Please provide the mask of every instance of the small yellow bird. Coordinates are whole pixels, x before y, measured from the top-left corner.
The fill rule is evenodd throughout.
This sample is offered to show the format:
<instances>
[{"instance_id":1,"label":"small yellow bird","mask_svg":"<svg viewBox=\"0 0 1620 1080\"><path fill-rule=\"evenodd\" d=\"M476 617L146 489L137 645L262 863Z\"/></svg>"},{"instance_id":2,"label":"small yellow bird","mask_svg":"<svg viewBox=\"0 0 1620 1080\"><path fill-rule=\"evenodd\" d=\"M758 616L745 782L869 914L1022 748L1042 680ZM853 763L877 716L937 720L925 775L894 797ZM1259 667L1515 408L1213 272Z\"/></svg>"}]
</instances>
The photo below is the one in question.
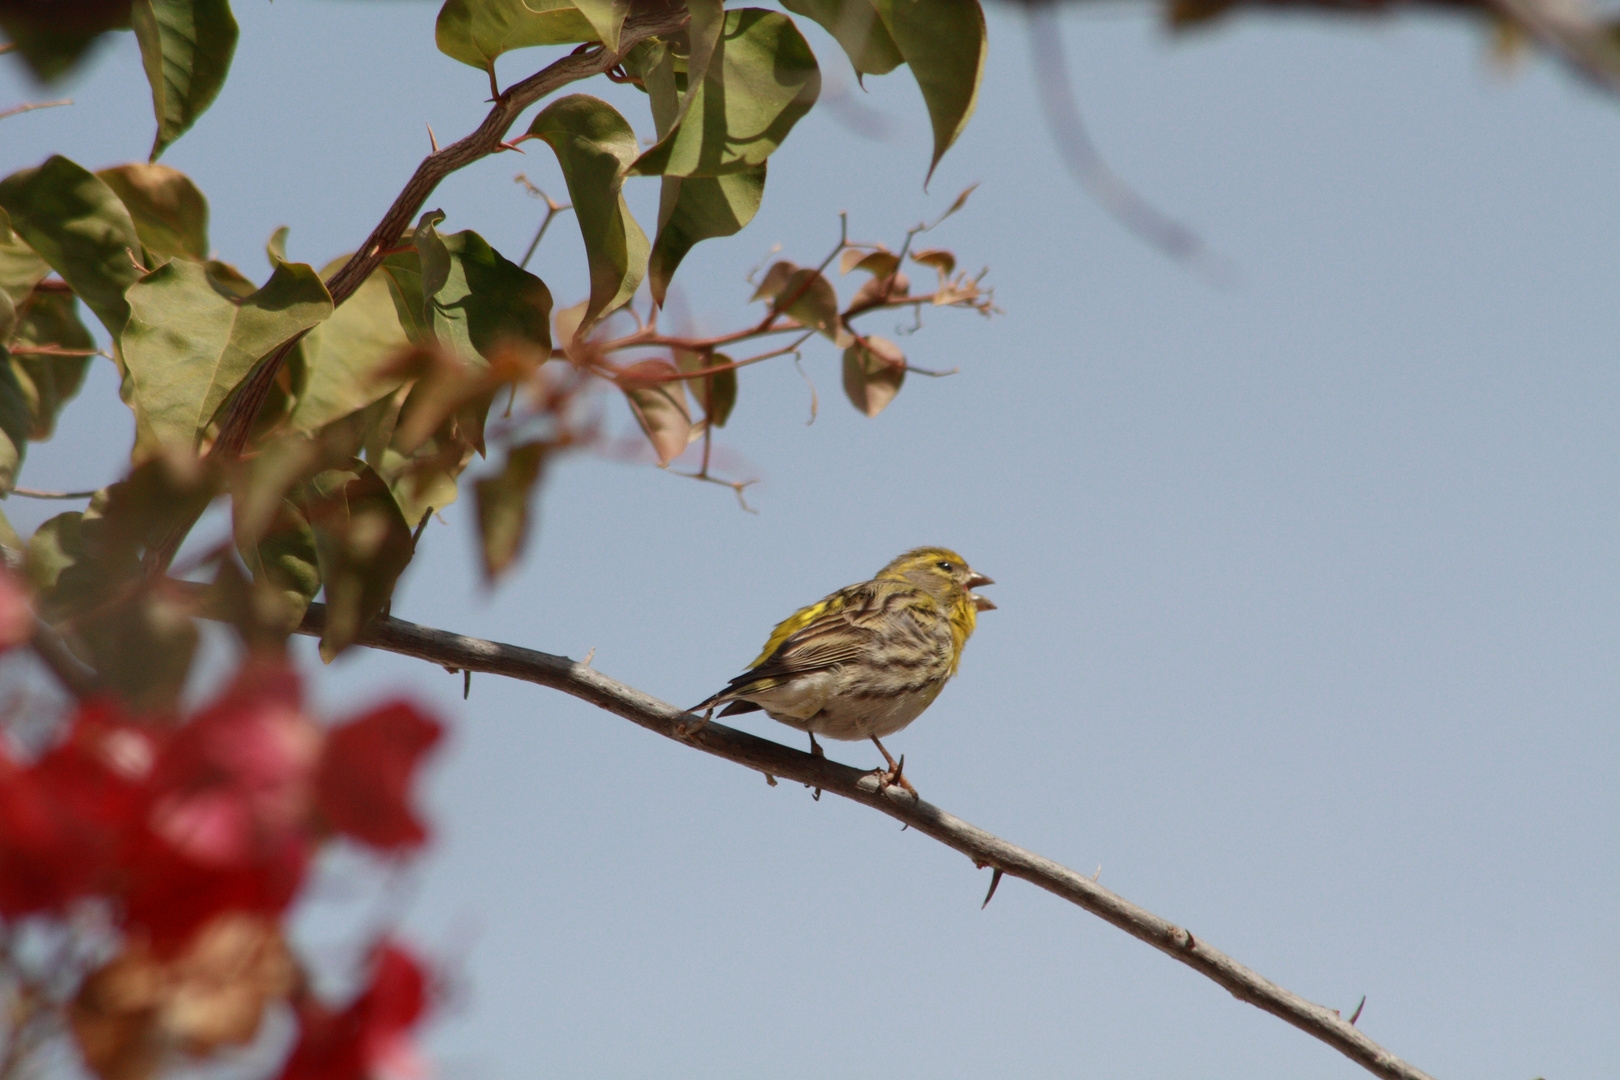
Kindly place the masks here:
<instances>
[{"instance_id":1,"label":"small yellow bird","mask_svg":"<svg viewBox=\"0 0 1620 1080\"><path fill-rule=\"evenodd\" d=\"M957 670L965 643L976 627L976 613L996 606L972 590L994 581L969 567L960 555L941 547L921 547L905 553L882 568L872 580L848 586L799 611L778 625L749 669L690 711L704 711L704 723L722 703L722 716L758 710L810 736L812 754L824 756L815 735L841 740L872 739L888 764L882 781L916 791L903 776L903 757L897 763L879 739L903 729L931 704Z\"/></svg>"}]
</instances>

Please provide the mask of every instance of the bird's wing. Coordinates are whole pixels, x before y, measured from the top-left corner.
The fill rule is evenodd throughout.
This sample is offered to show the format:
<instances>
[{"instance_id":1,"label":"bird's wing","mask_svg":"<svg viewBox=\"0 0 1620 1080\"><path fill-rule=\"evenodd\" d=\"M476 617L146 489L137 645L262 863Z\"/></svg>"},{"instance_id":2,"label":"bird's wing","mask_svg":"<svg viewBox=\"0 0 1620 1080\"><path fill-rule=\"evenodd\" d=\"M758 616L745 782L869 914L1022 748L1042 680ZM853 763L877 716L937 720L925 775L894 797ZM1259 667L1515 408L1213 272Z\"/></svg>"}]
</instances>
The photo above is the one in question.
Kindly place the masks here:
<instances>
[{"instance_id":1,"label":"bird's wing","mask_svg":"<svg viewBox=\"0 0 1620 1080\"><path fill-rule=\"evenodd\" d=\"M895 583L872 581L848 587L794 614L776 628L759 658L750 669L732 680L723 694L761 688L801 674L824 670L856 659L878 633L876 623L885 612L891 594L906 590Z\"/></svg>"}]
</instances>

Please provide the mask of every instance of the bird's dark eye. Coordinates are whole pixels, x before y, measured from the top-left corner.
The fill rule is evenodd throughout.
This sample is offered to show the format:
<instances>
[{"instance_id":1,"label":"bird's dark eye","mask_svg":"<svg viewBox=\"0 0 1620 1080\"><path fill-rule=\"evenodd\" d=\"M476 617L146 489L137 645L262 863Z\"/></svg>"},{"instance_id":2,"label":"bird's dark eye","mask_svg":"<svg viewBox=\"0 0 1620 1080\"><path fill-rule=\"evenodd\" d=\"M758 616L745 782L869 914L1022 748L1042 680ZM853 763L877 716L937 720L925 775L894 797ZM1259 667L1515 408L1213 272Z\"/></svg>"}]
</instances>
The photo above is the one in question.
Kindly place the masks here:
<instances>
[{"instance_id":1,"label":"bird's dark eye","mask_svg":"<svg viewBox=\"0 0 1620 1080\"><path fill-rule=\"evenodd\" d=\"M948 572L953 569L953 564L947 560L941 560L936 564L939 568Z\"/></svg>"}]
</instances>

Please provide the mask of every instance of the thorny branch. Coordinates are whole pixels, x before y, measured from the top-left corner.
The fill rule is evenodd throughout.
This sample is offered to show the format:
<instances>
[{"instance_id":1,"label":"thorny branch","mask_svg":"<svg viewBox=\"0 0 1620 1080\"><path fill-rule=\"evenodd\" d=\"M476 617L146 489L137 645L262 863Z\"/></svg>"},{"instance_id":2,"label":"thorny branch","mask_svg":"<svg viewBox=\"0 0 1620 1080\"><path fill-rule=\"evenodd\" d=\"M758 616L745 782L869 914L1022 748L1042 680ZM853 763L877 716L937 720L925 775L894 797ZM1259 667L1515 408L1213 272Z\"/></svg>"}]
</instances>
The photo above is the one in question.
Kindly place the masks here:
<instances>
[{"instance_id":1,"label":"thorny branch","mask_svg":"<svg viewBox=\"0 0 1620 1080\"><path fill-rule=\"evenodd\" d=\"M711 722L697 730L697 717L568 658L425 627L390 617L379 617L358 637L357 644L422 659L452 670L487 672L551 687L620 716L655 733L771 776L793 780L871 807L967 856L978 867L1026 880L1082 908L1220 984L1238 998L1276 1016L1333 1047L1375 1075L1391 1080L1433 1080L1425 1073L1390 1053L1333 1010L1313 1003L1268 980L1180 927L1099 886L1093 879L997 837L899 788L881 786L875 775ZM297 632L320 636L326 618L324 605L312 603Z\"/></svg>"}]
</instances>

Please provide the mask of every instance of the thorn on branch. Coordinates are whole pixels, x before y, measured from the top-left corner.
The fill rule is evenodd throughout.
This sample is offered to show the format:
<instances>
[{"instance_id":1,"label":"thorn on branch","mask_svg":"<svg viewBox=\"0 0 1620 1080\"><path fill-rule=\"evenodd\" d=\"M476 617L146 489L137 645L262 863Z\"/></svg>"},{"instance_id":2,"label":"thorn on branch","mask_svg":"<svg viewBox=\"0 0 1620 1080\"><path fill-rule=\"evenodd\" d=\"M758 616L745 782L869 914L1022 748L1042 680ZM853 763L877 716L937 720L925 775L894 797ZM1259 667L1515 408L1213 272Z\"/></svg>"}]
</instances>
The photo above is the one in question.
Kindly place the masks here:
<instances>
[{"instance_id":1,"label":"thorn on branch","mask_svg":"<svg viewBox=\"0 0 1620 1080\"><path fill-rule=\"evenodd\" d=\"M433 152L437 153L439 149L435 136L430 123L425 124L430 138L430 145Z\"/></svg>"},{"instance_id":2,"label":"thorn on branch","mask_svg":"<svg viewBox=\"0 0 1620 1080\"><path fill-rule=\"evenodd\" d=\"M1348 1020L1348 1023L1354 1027L1362 1012L1367 1000L1366 995L1363 995L1358 1005Z\"/></svg>"},{"instance_id":3,"label":"thorn on branch","mask_svg":"<svg viewBox=\"0 0 1620 1080\"><path fill-rule=\"evenodd\" d=\"M1003 876L1003 870L998 867L993 869L992 879L987 893L981 906L981 910L985 909L995 893Z\"/></svg>"}]
</instances>

